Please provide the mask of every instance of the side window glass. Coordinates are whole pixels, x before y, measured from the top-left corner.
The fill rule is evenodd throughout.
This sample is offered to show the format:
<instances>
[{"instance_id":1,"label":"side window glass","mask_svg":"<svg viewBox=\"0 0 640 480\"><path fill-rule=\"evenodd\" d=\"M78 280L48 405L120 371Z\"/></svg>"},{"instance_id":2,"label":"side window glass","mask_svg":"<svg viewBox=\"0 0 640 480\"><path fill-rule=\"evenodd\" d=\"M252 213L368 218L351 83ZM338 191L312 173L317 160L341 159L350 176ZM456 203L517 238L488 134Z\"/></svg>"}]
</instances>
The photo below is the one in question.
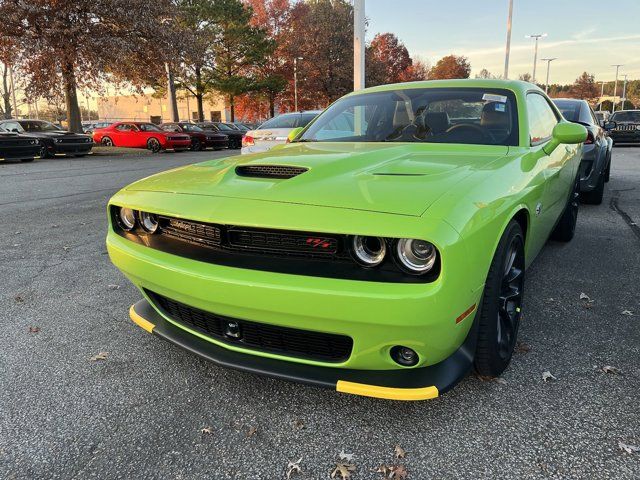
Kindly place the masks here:
<instances>
[{"instance_id":1,"label":"side window glass","mask_svg":"<svg viewBox=\"0 0 640 480\"><path fill-rule=\"evenodd\" d=\"M558 122L557 116L543 96L535 93L531 93L527 95L527 111L529 126L529 131L531 144L534 145L544 142L551 137L553 129Z\"/></svg>"}]
</instances>

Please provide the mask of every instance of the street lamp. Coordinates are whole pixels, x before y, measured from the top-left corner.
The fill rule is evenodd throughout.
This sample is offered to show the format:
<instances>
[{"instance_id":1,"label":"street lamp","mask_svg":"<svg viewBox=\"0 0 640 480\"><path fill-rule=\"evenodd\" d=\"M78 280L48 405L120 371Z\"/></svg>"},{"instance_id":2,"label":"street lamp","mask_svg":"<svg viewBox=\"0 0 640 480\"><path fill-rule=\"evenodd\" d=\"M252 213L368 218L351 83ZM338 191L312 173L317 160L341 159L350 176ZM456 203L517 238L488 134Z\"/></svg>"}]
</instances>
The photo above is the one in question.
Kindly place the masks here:
<instances>
[{"instance_id":1,"label":"street lamp","mask_svg":"<svg viewBox=\"0 0 640 480\"><path fill-rule=\"evenodd\" d=\"M624 65L622 64L614 64L610 66L612 66L616 67L616 72L615 77L614 88L612 106L612 113L615 112L615 99L617 91L617 85L619 68Z\"/></svg>"},{"instance_id":2,"label":"street lamp","mask_svg":"<svg viewBox=\"0 0 640 480\"><path fill-rule=\"evenodd\" d=\"M623 75L624 79L623 88L623 92L621 102L621 110L624 110L625 103L626 97L627 77L627 73Z\"/></svg>"},{"instance_id":3,"label":"street lamp","mask_svg":"<svg viewBox=\"0 0 640 480\"><path fill-rule=\"evenodd\" d=\"M510 54L511 32L512 27L513 5L513 0L509 0L509 6L507 24L506 50L505 55L504 75L503 76L505 80L508 79L509 59Z\"/></svg>"},{"instance_id":4,"label":"street lamp","mask_svg":"<svg viewBox=\"0 0 640 480\"><path fill-rule=\"evenodd\" d=\"M552 57L554 58L543 58L540 60L548 62L547 63L546 79L545 88L545 93L548 93L549 80L549 76L550 64L553 61L557 59L557 57Z\"/></svg>"},{"instance_id":5,"label":"street lamp","mask_svg":"<svg viewBox=\"0 0 640 480\"><path fill-rule=\"evenodd\" d=\"M536 79L537 54L538 52L538 40L547 36L546 32L541 34L538 34L526 35L525 38L534 38L535 40L534 57L533 70L532 79L532 83L535 83Z\"/></svg>"},{"instance_id":6,"label":"street lamp","mask_svg":"<svg viewBox=\"0 0 640 480\"><path fill-rule=\"evenodd\" d=\"M294 57L293 62L294 60L294 111L298 112L298 102L297 83L297 61L299 60L303 60L303 57Z\"/></svg>"},{"instance_id":7,"label":"street lamp","mask_svg":"<svg viewBox=\"0 0 640 480\"><path fill-rule=\"evenodd\" d=\"M598 82L601 83L601 93L599 101L599 106L598 111L602 111L602 107L604 92L604 86L605 82L603 81Z\"/></svg>"}]
</instances>

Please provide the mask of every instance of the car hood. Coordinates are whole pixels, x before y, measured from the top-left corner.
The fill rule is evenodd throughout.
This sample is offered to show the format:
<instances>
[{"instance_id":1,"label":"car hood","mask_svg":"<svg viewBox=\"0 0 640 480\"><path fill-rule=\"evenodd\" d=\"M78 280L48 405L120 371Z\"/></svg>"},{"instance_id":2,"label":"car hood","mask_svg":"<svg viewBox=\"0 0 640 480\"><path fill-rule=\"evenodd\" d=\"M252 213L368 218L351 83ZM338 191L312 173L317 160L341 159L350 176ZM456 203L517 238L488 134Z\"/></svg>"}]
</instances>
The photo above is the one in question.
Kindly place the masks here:
<instances>
[{"instance_id":1,"label":"car hood","mask_svg":"<svg viewBox=\"0 0 640 480\"><path fill-rule=\"evenodd\" d=\"M270 129L261 129L251 130L245 133L255 139L274 140L276 139L281 140L286 140L289 134L294 128L274 128Z\"/></svg>"},{"instance_id":2,"label":"car hood","mask_svg":"<svg viewBox=\"0 0 640 480\"><path fill-rule=\"evenodd\" d=\"M86 137L90 137L89 135L70 132L68 131L57 131L37 132L33 132L29 131L24 134L31 136L39 138L49 138L72 137L80 137L84 138Z\"/></svg>"},{"instance_id":3,"label":"car hood","mask_svg":"<svg viewBox=\"0 0 640 480\"><path fill-rule=\"evenodd\" d=\"M463 179L508 153L508 147L431 144L324 143L295 143L263 153L229 158L222 161L209 161L154 175L130 185L127 190L225 197L364 210L414 216L419 216L442 195L454 188ZM288 179L241 176L236 173L236 166L299 166L307 171Z\"/></svg>"}]
</instances>

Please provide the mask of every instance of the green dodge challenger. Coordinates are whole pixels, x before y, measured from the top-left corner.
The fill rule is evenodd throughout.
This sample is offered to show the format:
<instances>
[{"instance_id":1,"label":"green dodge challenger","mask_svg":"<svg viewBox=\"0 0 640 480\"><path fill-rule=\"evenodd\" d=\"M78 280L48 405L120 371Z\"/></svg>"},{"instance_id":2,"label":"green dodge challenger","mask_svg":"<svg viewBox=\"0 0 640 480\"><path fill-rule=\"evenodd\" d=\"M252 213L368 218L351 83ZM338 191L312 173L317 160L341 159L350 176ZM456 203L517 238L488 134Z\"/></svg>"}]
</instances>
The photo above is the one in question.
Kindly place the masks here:
<instances>
[{"instance_id":1,"label":"green dodge challenger","mask_svg":"<svg viewBox=\"0 0 640 480\"><path fill-rule=\"evenodd\" d=\"M305 128L292 132L291 142L264 153L194 164L145 178L121 190L109 201L107 246L112 262L139 288L144 298L130 308L130 318L144 329L222 366L333 388L340 392L397 400L432 399L451 388L473 368L481 375L499 376L510 363L521 319L525 271L550 236L560 241L571 241L577 221L580 149L587 134L583 126L567 122L540 89L528 82L489 80L449 80L386 85L354 92L335 102Z\"/></svg>"}]
</instances>

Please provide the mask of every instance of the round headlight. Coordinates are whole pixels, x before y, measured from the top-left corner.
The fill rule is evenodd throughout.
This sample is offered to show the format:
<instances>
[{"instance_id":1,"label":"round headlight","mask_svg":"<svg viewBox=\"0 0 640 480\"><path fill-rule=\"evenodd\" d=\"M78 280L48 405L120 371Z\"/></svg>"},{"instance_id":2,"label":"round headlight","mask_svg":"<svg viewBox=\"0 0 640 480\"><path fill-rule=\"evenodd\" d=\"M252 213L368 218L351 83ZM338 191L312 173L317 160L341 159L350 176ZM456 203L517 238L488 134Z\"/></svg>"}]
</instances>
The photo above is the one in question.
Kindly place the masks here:
<instances>
[{"instance_id":1,"label":"round headlight","mask_svg":"<svg viewBox=\"0 0 640 480\"><path fill-rule=\"evenodd\" d=\"M129 208L121 207L119 213L119 219L122 227L126 230L132 230L135 226L136 220L135 211Z\"/></svg>"},{"instance_id":2,"label":"round headlight","mask_svg":"<svg viewBox=\"0 0 640 480\"><path fill-rule=\"evenodd\" d=\"M362 265L371 267L379 265L384 259L386 252L386 244L384 239L379 237L357 236L353 236L353 251L356 258Z\"/></svg>"},{"instance_id":3,"label":"round headlight","mask_svg":"<svg viewBox=\"0 0 640 480\"><path fill-rule=\"evenodd\" d=\"M139 217L140 223L145 231L149 233L153 233L157 230L158 226L158 220L157 215L151 213L145 212L140 212Z\"/></svg>"},{"instance_id":4,"label":"round headlight","mask_svg":"<svg viewBox=\"0 0 640 480\"><path fill-rule=\"evenodd\" d=\"M432 269L435 263L437 256L437 252L435 246L427 241L416 239L400 239L397 243L397 253L398 259L404 268L413 273L420 274L426 273Z\"/></svg>"}]
</instances>

